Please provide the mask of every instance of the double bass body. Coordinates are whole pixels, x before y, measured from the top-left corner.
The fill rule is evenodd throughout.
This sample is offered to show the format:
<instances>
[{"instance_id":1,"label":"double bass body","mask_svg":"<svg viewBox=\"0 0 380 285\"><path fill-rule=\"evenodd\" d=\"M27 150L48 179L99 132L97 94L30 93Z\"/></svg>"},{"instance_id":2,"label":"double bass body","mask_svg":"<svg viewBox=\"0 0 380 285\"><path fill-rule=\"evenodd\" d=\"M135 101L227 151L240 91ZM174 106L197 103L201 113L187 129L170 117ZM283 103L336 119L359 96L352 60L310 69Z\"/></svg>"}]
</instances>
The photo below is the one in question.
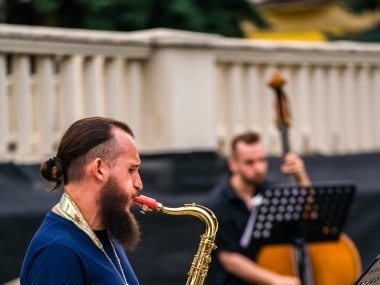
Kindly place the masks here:
<instances>
[{"instance_id":1,"label":"double bass body","mask_svg":"<svg viewBox=\"0 0 380 285\"><path fill-rule=\"evenodd\" d=\"M331 242L325 242L311 243L307 245L309 252L312 276L314 281L314 285L353 285L361 273L361 266L360 257L356 247L346 234L342 233L337 241ZM268 245L261 248L257 261L259 265L271 270L280 274L297 276L297 271L295 266L294 247L290 245Z\"/></svg>"}]
</instances>

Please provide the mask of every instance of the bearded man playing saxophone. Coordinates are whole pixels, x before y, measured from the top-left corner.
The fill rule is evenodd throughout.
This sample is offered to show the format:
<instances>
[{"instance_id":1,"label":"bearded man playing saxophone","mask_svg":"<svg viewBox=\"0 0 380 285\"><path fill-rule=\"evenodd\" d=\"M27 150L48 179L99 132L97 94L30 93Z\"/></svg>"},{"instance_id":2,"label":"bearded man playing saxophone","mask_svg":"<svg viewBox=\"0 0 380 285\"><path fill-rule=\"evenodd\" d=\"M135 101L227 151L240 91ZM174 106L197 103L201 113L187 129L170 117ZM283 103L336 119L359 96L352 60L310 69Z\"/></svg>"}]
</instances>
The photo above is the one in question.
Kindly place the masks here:
<instances>
[{"instance_id":1,"label":"bearded man playing saxophone","mask_svg":"<svg viewBox=\"0 0 380 285\"><path fill-rule=\"evenodd\" d=\"M134 250L139 240L140 232L136 220L129 210L133 203L133 199L143 187L139 173L140 159L133 137L133 133L129 126L123 122L101 117L92 117L79 120L71 125L61 139L56 156L41 164L41 174L47 180L55 183L54 191L64 184L64 192L60 202L49 211L29 246L22 266L20 280L21 284L29 285L90 284L121 284L138 285L139 283L131 267L125 252Z\"/></svg>"}]
</instances>

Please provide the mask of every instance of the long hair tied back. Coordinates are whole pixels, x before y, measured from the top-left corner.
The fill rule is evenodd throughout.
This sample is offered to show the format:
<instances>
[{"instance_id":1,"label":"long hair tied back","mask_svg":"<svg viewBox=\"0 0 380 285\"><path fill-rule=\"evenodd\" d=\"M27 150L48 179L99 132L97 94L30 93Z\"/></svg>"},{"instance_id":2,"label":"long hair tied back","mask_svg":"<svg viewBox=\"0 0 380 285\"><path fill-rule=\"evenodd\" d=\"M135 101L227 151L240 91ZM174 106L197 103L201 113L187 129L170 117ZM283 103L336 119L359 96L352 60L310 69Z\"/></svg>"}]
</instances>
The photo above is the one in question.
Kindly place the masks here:
<instances>
[{"instance_id":1,"label":"long hair tied back","mask_svg":"<svg viewBox=\"0 0 380 285\"><path fill-rule=\"evenodd\" d=\"M56 157L52 157L47 160L41 164L40 171L41 175L47 180L56 184L54 186L50 191L54 191L58 189L59 189L62 184L63 180L63 176L64 170L62 161L58 158Z\"/></svg>"}]
</instances>

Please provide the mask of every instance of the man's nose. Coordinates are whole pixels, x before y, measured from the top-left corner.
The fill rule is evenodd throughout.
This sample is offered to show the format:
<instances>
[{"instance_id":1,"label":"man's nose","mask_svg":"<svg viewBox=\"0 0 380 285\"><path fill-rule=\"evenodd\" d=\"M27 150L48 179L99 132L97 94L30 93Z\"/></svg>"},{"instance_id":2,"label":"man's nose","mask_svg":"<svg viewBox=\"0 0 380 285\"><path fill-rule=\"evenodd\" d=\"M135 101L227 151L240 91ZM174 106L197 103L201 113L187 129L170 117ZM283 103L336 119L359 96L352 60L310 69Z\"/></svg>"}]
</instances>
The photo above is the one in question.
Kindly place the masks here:
<instances>
[{"instance_id":1,"label":"man's nose","mask_svg":"<svg viewBox=\"0 0 380 285\"><path fill-rule=\"evenodd\" d=\"M264 172L265 168L264 166L259 164L255 164L255 165L254 169L256 173L258 173L262 174Z\"/></svg>"},{"instance_id":2,"label":"man's nose","mask_svg":"<svg viewBox=\"0 0 380 285\"><path fill-rule=\"evenodd\" d=\"M133 185L135 189L140 190L144 189L143 188L143 184L140 176L139 173L134 181Z\"/></svg>"}]
</instances>

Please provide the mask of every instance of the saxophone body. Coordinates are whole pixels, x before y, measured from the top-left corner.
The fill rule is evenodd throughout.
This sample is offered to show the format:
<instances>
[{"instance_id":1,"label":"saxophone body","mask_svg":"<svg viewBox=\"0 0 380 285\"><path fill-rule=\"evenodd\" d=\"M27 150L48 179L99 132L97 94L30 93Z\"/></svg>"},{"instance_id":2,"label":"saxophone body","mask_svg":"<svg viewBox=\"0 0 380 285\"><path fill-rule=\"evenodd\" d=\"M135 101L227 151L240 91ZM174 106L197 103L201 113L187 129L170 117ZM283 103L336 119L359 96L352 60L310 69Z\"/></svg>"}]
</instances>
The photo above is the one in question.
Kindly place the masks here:
<instances>
[{"instance_id":1,"label":"saxophone body","mask_svg":"<svg viewBox=\"0 0 380 285\"><path fill-rule=\"evenodd\" d=\"M186 285L201 285L203 284L208 272L208 265L211 261L211 251L217 248L214 242L218 226L218 222L212 211L203 206L195 204L186 204L182 207L174 208L165 207L160 203L156 202L156 200L141 195L138 197L134 198L134 202L141 207L142 212L151 211L157 211L171 215L189 215L197 217L205 223L206 228L204 234L202 235L198 250L194 258L189 272L188 273L188 277Z\"/></svg>"}]
</instances>

